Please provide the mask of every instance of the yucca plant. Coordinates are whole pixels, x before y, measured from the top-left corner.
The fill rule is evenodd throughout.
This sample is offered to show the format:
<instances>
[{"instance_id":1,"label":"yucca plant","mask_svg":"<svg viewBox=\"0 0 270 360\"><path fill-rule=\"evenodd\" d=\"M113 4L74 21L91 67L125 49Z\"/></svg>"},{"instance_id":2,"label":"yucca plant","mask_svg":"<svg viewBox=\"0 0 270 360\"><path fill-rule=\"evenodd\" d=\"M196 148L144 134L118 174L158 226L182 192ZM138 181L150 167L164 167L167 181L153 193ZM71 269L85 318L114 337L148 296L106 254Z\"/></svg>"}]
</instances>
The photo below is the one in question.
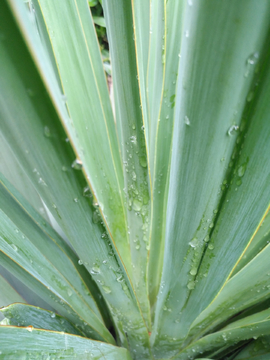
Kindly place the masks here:
<instances>
[{"instance_id":1,"label":"yucca plant","mask_svg":"<svg viewBox=\"0 0 270 360\"><path fill-rule=\"evenodd\" d=\"M1 0L0 5L0 117L1 124L0 227L0 303L3 319L0 328L0 359L104 359L108 360L193 359L270 359L270 226L269 206L270 192L270 0L264 0L103 0L112 67L113 94L109 94L100 51L87 0Z\"/></svg>"}]
</instances>

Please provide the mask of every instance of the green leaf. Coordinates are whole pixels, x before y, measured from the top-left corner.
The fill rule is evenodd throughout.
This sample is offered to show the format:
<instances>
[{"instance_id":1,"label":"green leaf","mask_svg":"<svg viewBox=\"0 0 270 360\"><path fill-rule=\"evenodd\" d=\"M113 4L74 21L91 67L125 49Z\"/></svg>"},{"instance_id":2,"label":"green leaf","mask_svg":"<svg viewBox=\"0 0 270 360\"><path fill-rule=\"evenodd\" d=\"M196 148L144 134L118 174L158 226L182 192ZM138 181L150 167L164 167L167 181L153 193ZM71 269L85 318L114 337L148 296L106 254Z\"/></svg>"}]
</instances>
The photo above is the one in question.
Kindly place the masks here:
<instances>
[{"instance_id":1,"label":"green leaf","mask_svg":"<svg viewBox=\"0 0 270 360\"><path fill-rule=\"evenodd\" d=\"M0 275L0 286L1 290L0 297L0 307L6 306L14 302L26 302L11 285Z\"/></svg>"},{"instance_id":2,"label":"green leaf","mask_svg":"<svg viewBox=\"0 0 270 360\"><path fill-rule=\"evenodd\" d=\"M242 1L235 4L208 2L196 2L186 11L188 20L185 30L189 32L181 44L181 59L179 65L175 106L174 127L166 225L164 265L156 312L154 330L152 334L156 349L154 353L160 353L165 335L167 340L174 338L176 333L179 341L184 339L191 323L203 309L207 307L227 281L236 264L243 255L267 211L270 194L268 169L270 165L268 154L270 150L267 139L269 135L269 75L265 65L269 63L265 49L268 35L270 4L250 1L248 6ZM256 73L254 63L257 59L257 52L261 54ZM253 90L254 98L249 95Z\"/></svg>"},{"instance_id":3,"label":"green leaf","mask_svg":"<svg viewBox=\"0 0 270 360\"><path fill-rule=\"evenodd\" d=\"M239 271L247 264L269 243L270 239L270 212L268 212L261 224L252 241L249 245L245 252L244 256L241 258L234 270L234 271L231 276L233 276Z\"/></svg>"},{"instance_id":4,"label":"green leaf","mask_svg":"<svg viewBox=\"0 0 270 360\"><path fill-rule=\"evenodd\" d=\"M258 339L249 344L233 359L237 360L268 360L270 355L270 336L264 336L266 337L261 337Z\"/></svg>"},{"instance_id":5,"label":"green leaf","mask_svg":"<svg viewBox=\"0 0 270 360\"><path fill-rule=\"evenodd\" d=\"M227 319L245 309L266 299L269 299L270 293L270 277L268 261L270 254L270 244L261 252L254 259L232 278L228 281L222 290L215 299L197 318L192 325L189 337L191 338L195 333L198 337L216 327ZM246 317L238 321L246 321ZM264 312L260 312L259 314L264 314ZM252 315L253 316L259 316L256 314ZM233 325L228 325L229 327Z\"/></svg>"},{"instance_id":6,"label":"green leaf","mask_svg":"<svg viewBox=\"0 0 270 360\"><path fill-rule=\"evenodd\" d=\"M0 237L0 250L34 277L52 292L58 298L60 302L65 302L76 313L95 330L97 338L101 338L110 341L114 342L111 336L105 327L97 306L92 296L83 280L77 270L75 264L78 260L73 256L72 252L65 243L42 218L34 211L11 185L0 176L0 194L1 198L0 213L1 222Z\"/></svg>"},{"instance_id":7,"label":"green leaf","mask_svg":"<svg viewBox=\"0 0 270 360\"><path fill-rule=\"evenodd\" d=\"M151 124L151 135L150 164L153 187L152 204L151 235L151 249L149 261L149 285L150 299L152 306L155 306L162 272L164 252L167 201L168 195L168 187L170 168L170 159L173 129L173 122L175 106L176 84L180 54L181 38L182 28L178 24L183 16L183 9L184 5L183 1L171 2L166 3L164 14L165 28L163 38L159 39L162 43L164 48L162 57L163 65L162 69L163 74L162 95L162 102L155 102L159 112L157 118L154 118ZM155 60L161 62L160 57ZM156 31L161 31L157 28Z\"/></svg>"},{"instance_id":8,"label":"green leaf","mask_svg":"<svg viewBox=\"0 0 270 360\"><path fill-rule=\"evenodd\" d=\"M93 20L95 24L100 26L106 28L106 25L104 17L97 16L93 16Z\"/></svg>"},{"instance_id":9,"label":"green leaf","mask_svg":"<svg viewBox=\"0 0 270 360\"><path fill-rule=\"evenodd\" d=\"M20 304L13 304L1 309L0 310L3 315L4 315L7 321L6 321L5 325L20 326L26 327L31 326L35 328L50 330L55 331L62 331L66 333L82 336L82 333L67 320L61 316L53 312L49 311L36 307L28 305Z\"/></svg>"},{"instance_id":10,"label":"green leaf","mask_svg":"<svg viewBox=\"0 0 270 360\"><path fill-rule=\"evenodd\" d=\"M147 281L147 263L149 247L150 196L151 191L148 178L147 157L145 135L139 91L135 48L133 38L132 4L123 0L110 0L103 2L104 12L110 45L110 51L112 63L112 71L114 95L116 107L115 111L117 128L119 138L121 146L122 161L124 165L124 175L125 197L127 212L127 222L129 234L129 240L131 255L131 261L134 266L133 271L132 278L136 294L138 298L143 315L148 327L149 332L151 327L150 312Z\"/></svg>"},{"instance_id":11,"label":"green leaf","mask_svg":"<svg viewBox=\"0 0 270 360\"><path fill-rule=\"evenodd\" d=\"M86 3L81 1L61 2L48 2L42 0L38 2L34 1L36 7L40 6L56 60L63 90L66 97L66 104L69 115L62 119L63 125L69 136L74 146L77 157L82 163L89 186L94 197L93 203L97 204L103 220L106 225L129 272L131 272L130 263L130 253L127 238L124 207L122 196L123 182L123 172L120 160L117 136L105 77L99 47L89 9ZM75 82L78 86L74 86Z\"/></svg>"},{"instance_id":12,"label":"green leaf","mask_svg":"<svg viewBox=\"0 0 270 360\"><path fill-rule=\"evenodd\" d=\"M191 344L178 354L171 359L178 360L185 360L189 357L195 358L201 354L205 352L212 351L217 349L229 347L237 342L254 338L264 335L270 335L270 320L266 320L264 321L256 322L247 324L243 326L238 327L227 330L225 329L215 333L206 336L195 342Z\"/></svg>"},{"instance_id":13,"label":"green leaf","mask_svg":"<svg viewBox=\"0 0 270 360\"><path fill-rule=\"evenodd\" d=\"M119 341L134 350L140 349L143 353L149 352L149 337L138 306L131 283L114 244L108 236L99 216L99 210L93 207L85 179L81 171L75 169L72 165L76 157L66 137L59 119L67 116L66 108L53 71L47 56L33 30L23 6L19 1L10 1L1 3L2 38L10 41L1 41L0 46L2 65L1 69L0 116L3 125L1 130L8 142L16 144L13 148L14 153L20 162L49 209L55 217L78 255L81 263L86 267L89 272L93 272L93 277L111 312ZM31 278L5 256L1 256L4 265L12 268L17 277L21 276L28 287L40 289L42 286ZM20 26L19 30L10 11L10 6ZM49 298L48 290L43 289L43 293ZM33 59L26 48L26 44L30 49ZM96 271L99 266L100 272ZM19 105L14 106L14 102Z\"/></svg>"},{"instance_id":14,"label":"green leaf","mask_svg":"<svg viewBox=\"0 0 270 360\"><path fill-rule=\"evenodd\" d=\"M18 360L27 358L58 357L72 360L73 359L91 359L91 357L98 360L117 360L121 359L126 360L131 360L130 355L126 349L120 348L100 342L94 341L77 336L67 334L63 332L57 332L42 330L38 330L31 327L22 328L9 326L0 326L1 349L0 358L2 360L10 359L15 355Z\"/></svg>"}]
</instances>

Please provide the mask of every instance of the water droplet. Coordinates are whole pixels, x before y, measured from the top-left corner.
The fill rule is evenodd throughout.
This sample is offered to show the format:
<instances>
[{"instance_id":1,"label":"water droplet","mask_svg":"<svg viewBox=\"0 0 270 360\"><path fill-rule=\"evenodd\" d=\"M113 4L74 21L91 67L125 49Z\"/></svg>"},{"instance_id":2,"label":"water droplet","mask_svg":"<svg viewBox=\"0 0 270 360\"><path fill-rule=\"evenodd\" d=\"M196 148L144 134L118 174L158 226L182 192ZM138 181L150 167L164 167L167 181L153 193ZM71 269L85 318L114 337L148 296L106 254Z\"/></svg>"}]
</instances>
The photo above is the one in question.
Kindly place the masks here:
<instances>
[{"instance_id":1,"label":"water droplet","mask_svg":"<svg viewBox=\"0 0 270 360\"><path fill-rule=\"evenodd\" d=\"M81 170L83 165L81 160L77 159L76 158L72 164L72 168L74 168L76 170Z\"/></svg>"},{"instance_id":2,"label":"water droplet","mask_svg":"<svg viewBox=\"0 0 270 360\"><path fill-rule=\"evenodd\" d=\"M73 201L76 203L78 203L79 199L78 201L78 198L74 198Z\"/></svg>"},{"instance_id":3,"label":"water droplet","mask_svg":"<svg viewBox=\"0 0 270 360\"><path fill-rule=\"evenodd\" d=\"M187 286L189 290L193 290L195 287L195 281L190 281L187 285Z\"/></svg>"},{"instance_id":4,"label":"water droplet","mask_svg":"<svg viewBox=\"0 0 270 360\"><path fill-rule=\"evenodd\" d=\"M141 209L143 204L140 200L136 199L134 199L133 202L133 210L139 212Z\"/></svg>"},{"instance_id":5,"label":"water droplet","mask_svg":"<svg viewBox=\"0 0 270 360\"><path fill-rule=\"evenodd\" d=\"M195 236L189 243L190 246L194 248L199 244L199 242L197 238Z\"/></svg>"},{"instance_id":6,"label":"water droplet","mask_svg":"<svg viewBox=\"0 0 270 360\"><path fill-rule=\"evenodd\" d=\"M193 276L197 274L197 269L196 268L192 268L190 271L190 275L194 275Z\"/></svg>"},{"instance_id":7,"label":"water droplet","mask_svg":"<svg viewBox=\"0 0 270 360\"><path fill-rule=\"evenodd\" d=\"M213 244L209 244L208 247L211 251L212 250L214 249L214 245Z\"/></svg>"},{"instance_id":8,"label":"water droplet","mask_svg":"<svg viewBox=\"0 0 270 360\"><path fill-rule=\"evenodd\" d=\"M189 36L189 31L187 29L185 32L185 37L188 38Z\"/></svg>"},{"instance_id":9,"label":"water droplet","mask_svg":"<svg viewBox=\"0 0 270 360\"><path fill-rule=\"evenodd\" d=\"M90 273L94 275L99 274L100 274L100 268L97 266L93 266L91 269Z\"/></svg>"},{"instance_id":10,"label":"water droplet","mask_svg":"<svg viewBox=\"0 0 270 360\"><path fill-rule=\"evenodd\" d=\"M258 61L259 57L259 52L255 52L249 56L247 60L247 63L251 65L257 64L255 63Z\"/></svg>"},{"instance_id":11,"label":"water droplet","mask_svg":"<svg viewBox=\"0 0 270 360\"><path fill-rule=\"evenodd\" d=\"M169 115L167 115L166 117L167 121L169 119Z\"/></svg>"},{"instance_id":12,"label":"water droplet","mask_svg":"<svg viewBox=\"0 0 270 360\"><path fill-rule=\"evenodd\" d=\"M17 246L15 244L11 244L11 246L16 253L18 250Z\"/></svg>"},{"instance_id":13,"label":"water droplet","mask_svg":"<svg viewBox=\"0 0 270 360\"><path fill-rule=\"evenodd\" d=\"M145 168L146 166L147 168L147 161L145 156L140 156L139 159L140 165Z\"/></svg>"},{"instance_id":14,"label":"water droplet","mask_svg":"<svg viewBox=\"0 0 270 360\"><path fill-rule=\"evenodd\" d=\"M67 292L69 297L71 297L73 293L70 288L69 290L68 288Z\"/></svg>"},{"instance_id":15,"label":"water droplet","mask_svg":"<svg viewBox=\"0 0 270 360\"><path fill-rule=\"evenodd\" d=\"M62 167L62 171L66 172L67 171L67 167L63 165Z\"/></svg>"},{"instance_id":16,"label":"water droplet","mask_svg":"<svg viewBox=\"0 0 270 360\"><path fill-rule=\"evenodd\" d=\"M103 289L106 294L110 294L111 292L111 288L107 286L102 286Z\"/></svg>"},{"instance_id":17,"label":"water droplet","mask_svg":"<svg viewBox=\"0 0 270 360\"><path fill-rule=\"evenodd\" d=\"M27 326L26 329L27 331L32 332L34 328L33 326Z\"/></svg>"},{"instance_id":18,"label":"water droplet","mask_svg":"<svg viewBox=\"0 0 270 360\"><path fill-rule=\"evenodd\" d=\"M136 145L137 143L137 137L134 135L130 137L131 142Z\"/></svg>"},{"instance_id":19,"label":"water droplet","mask_svg":"<svg viewBox=\"0 0 270 360\"><path fill-rule=\"evenodd\" d=\"M51 318L55 318L56 316L57 315L53 312L52 314L51 312Z\"/></svg>"},{"instance_id":20,"label":"water droplet","mask_svg":"<svg viewBox=\"0 0 270 360\"><path fill-rule=\"evenodd\" d=\"M46 182L40 177L38 181L38 183L44 186L47 186Z\"/></svg>"},{"instance_id":21,"label":"water droplet","mask_svg":"<svg viewBox=\"0 0 270 360\"><path fill-rule=\"evenodd\" d=\"M67 96L64 94L62 94L61 97L63 102L67 102Z\"/></svg>"},{"instance_id":22,"label":"water droplet","mask_svg":"<svg viewBox=\"0 0 270 360\"><path fill-rule=\"evenodd\" d=\"M188 0L188 4L189 6L193 6L193 1L192 0Z\"/></svg>"},{"instance_id":23,"label":"water droplet","mask_svg":"<svg viewBox=\"0 0 270 360\"><path fill-rule=\"evenodd\" d=\"M231 136L235 134L239 129L239 126L237 125L232 125L229 129L227 133L228 133L229 136Z\"/></svg>"},{"instance_id":24,"label":"water droplet","mask_svg":"<svg viewBox=\"0 0 270 360\"><path fill-rule=\"evenodd\" d=\"M185 116L184 121L186 125L190 126L190 121L188 117L189 116Z\"/></svg>"},{"instance_id":25,"label":"water droplet","mask_svg":"<svg viewBox=\"0 0 270 360\"><path fill-rule=\"evenodd\" d=\"M78 260L78 264L81 265L83 265L83 261L82 260Z\"/></svg>"},{"instance_id":26,"label":"water droplet","mask_svg":"<svg viewBox=\"0 0 270 360\"><path fill-rule=\"evenodd\" d=\"M250 102L254 97L254 91L250 91L247 96L247 102Z\"/></svg>"},{"instance_id":27,"label":"water droplet","mask_svg":"<svg viewBox=\"0 0 270 360\"><path fill-rule=\"evenodd\" d=\"M245 173L247 165L246 163L244 164L239 167L237 172L239 177L243 177Z\"/></svg>"},{"instance_id":28,"label":"water droplet","mask_svg":"<svg viewBox=\"0 0 270 360\"><path fill-rule=\"evenodd\" d=\"M51 132L48 126L45 126L44 129L44 136L48 138L51 137Z\"/></svg>"},{"instance_id":29,"label":"water droplet","mask_svg":"<svg viewBox=\"0 0 270 360\"><path fill-rule=\"evenodd\" d=\"M119 275L121 276L117 277L117 282L122 282L124 279L123 275Z\"/></svg>"}]
</instances>

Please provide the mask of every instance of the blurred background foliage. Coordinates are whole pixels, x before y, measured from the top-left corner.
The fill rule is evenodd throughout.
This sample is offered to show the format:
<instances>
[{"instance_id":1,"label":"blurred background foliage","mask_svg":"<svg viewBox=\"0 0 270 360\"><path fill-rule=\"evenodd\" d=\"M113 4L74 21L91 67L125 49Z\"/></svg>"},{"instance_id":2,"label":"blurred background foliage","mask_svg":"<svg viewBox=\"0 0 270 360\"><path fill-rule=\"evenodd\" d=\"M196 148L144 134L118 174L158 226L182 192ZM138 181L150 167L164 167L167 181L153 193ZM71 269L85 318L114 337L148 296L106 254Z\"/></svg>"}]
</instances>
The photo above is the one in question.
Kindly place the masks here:
<instances>
[{"instance_id":1,"label":"blurred background foliage","mask_svg":"<svg viewBox=\"0 0 270 360\"><path fill-rule=\"evenodd\" d=\"M107 36L105 20L104 18L102 4L102 0L90 0L92 1L88 1L90 9L92 13L93 18L95 25L96 31L100 46L103 60L104 68L107 74L107 75L111 75L111 69L110 62L109 49Z\"/></svg>"}]
</instances>

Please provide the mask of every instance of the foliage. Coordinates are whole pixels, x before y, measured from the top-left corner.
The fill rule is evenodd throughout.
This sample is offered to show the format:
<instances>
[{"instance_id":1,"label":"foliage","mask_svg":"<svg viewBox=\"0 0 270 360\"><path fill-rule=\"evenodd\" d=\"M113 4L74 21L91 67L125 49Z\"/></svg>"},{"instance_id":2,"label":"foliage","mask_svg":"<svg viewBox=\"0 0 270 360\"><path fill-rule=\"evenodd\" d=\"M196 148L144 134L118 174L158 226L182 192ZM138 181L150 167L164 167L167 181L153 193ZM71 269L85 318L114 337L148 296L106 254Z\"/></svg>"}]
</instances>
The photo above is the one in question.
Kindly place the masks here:
<instances>
[{"instance_id":1,"label":"foliage","mask_svg":"<svg viewBox=\"0 0 270 360\"><path fill-rule=\"evenodd\" d=\"M97 6L97 1L72 0L62 1L34 0L2 0L0 4L0 117L1 121L0 204L0 304L3 318L0 328L0 359L104 359L108 360L193 359L268 359L270 355L270 282L269 259L270 217L269 213L270 183L270 118L270 53L267 45L270 39L270 2L253 0L229 2L212 0L150 1L102 0L112 62L113 98L109 93L99 44L89 6Z\"/></svg>"}]
</instances>

